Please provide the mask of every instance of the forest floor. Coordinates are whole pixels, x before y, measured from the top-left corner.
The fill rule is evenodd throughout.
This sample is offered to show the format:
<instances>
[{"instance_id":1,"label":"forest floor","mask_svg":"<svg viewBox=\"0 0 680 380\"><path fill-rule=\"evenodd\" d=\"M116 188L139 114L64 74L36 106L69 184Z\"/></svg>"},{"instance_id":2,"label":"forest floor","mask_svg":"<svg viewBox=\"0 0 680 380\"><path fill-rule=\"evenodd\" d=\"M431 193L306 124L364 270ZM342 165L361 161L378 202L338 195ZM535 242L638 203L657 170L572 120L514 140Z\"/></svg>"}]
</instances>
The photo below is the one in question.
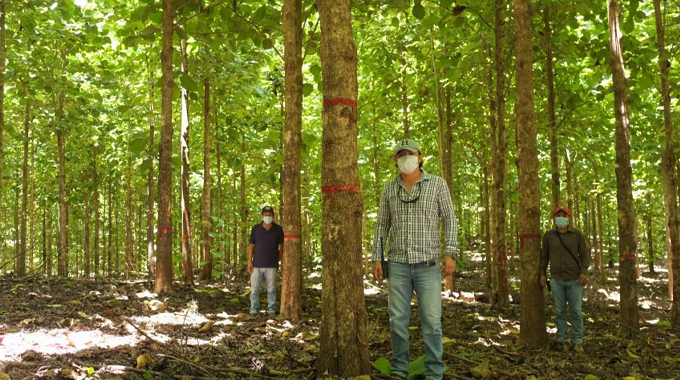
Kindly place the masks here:
<instances>
[{"instance_id":1,"label":"forest floor","mask_svg":"<svg viewBox=\"0 0 680 380\"><path fill-rule=\"evenodd\" d=\"M128 282L124 281L60 279L35 276L20 278L0 277L0 380L37 379L305 379L323 378L315 372L319 348L320 303L319 276L306 276L307 288L302 297L305 318L297 325L281 319L248 315L249 291L247 280L202 284L191 287L176 285L172 297L159 299L151 292L152 284L147 281ZM519 345L519 304L513 304L509 310L502 312L487 302L482 271L471 260L469 268L456 276L456 290L443 304L444 359L448 369L444 379L680 379L680 336L670 328L665 271L654 275L643 271L638 283L640 310L640 333L630 339L621 335L617 301L618 291L613 270L605 286L591 284L586 290L584 309L586 330L583 353L558 349L553 343L532 350ZM371 361L384 361L390 353L386 289L366 282ZM415 362L423 353L417 309L413 307L411 326L411 357ZM551 343L554 339L554 313L546 292L547 314ZM391 379L374 368L371 376L375 379Z\"/></svg>"}]
</instances>

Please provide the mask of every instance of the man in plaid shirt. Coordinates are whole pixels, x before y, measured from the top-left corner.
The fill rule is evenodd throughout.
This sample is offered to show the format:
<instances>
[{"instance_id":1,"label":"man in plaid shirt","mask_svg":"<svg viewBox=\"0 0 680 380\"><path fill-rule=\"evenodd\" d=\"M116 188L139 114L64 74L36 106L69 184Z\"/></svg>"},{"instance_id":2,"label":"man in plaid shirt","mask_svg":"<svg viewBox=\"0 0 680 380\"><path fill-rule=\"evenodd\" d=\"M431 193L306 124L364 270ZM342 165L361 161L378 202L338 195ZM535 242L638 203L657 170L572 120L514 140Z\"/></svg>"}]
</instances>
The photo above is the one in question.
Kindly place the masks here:
<instances>
[{"instance_id":1,"label":"man in plaid shirt","mask_svg":"<svg viewBox=\"0 0 680 380\"><path fill-rule=\"evenodd\" d=\"M426 370L425 375L427 379L442 379L444 370L441 319L441 275L450 276L455 272L457 247L456 232L456 222L449 190L443 178L422 171L422 156L419 145L409 138L398 142L394 150L394 160L401 173L386 185L382 193L375 233L372 259L374 263L373 274L376 280L381 282L385 279L381 263L385 244L390 247L388 270L389 285L388 302L392 348L393 353L391 358L392 374L404 378L408 377L409 353L409 325L411 296L416 293L426 354ZM439 232L440 221L443 222L445 237L444 255L442 259Z\"/></svg>"}]
</instances>

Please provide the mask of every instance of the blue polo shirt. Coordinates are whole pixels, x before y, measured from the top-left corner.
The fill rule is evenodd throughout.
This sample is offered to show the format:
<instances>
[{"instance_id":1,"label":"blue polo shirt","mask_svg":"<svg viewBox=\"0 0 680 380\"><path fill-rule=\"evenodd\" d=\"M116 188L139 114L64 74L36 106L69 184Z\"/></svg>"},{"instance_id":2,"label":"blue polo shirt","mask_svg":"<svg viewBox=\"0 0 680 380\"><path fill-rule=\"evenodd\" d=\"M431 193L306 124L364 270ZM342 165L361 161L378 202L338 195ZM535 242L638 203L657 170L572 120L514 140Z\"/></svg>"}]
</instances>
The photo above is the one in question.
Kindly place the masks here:
<instances>
[{"instance_id":1,"label":"blue polo shirt","mask_svg":"<svg viewBox=\"0 0 680 380\"><path fill-rule=\"evenodd\" d=\"M276 223L272 223L272 226L269 230L265 229L262 222L257 224L252 228L249 243L254 244L253 259L253 266L260 268L278 268L278 246L284 242L284 235L282 227Z\"/></svg>"}]
</instances>

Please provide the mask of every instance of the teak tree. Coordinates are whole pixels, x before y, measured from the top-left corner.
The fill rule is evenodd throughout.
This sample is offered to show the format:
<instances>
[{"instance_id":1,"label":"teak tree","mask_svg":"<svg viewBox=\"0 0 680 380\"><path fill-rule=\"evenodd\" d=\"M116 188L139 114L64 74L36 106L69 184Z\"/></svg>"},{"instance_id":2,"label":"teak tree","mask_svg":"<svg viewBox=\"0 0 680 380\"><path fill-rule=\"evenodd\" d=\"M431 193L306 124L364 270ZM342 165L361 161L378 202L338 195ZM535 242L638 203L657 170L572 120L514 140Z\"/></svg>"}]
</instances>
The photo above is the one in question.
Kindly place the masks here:
<instances>
[{"instance_id":1,"label":"teak tree","mask_svg":"<svg viewBox=\"0 0 680 380\"><path fill-rule=\"evenodd\" d=\"M325 216L322 233L322 303L321 350L319 356L319 373L327 373L345 377L362 375L370 371L368 344L367 315L363 293L363 278L361 253L362 212L362 198L359 184L357 134L357 98L358 94L357 71L357 52L352 36L350 0L319 0L317 6L319 11L321 30L320 56L322 67L323 88L322 183L322 208Z\"/></svg>"}]
</instances>

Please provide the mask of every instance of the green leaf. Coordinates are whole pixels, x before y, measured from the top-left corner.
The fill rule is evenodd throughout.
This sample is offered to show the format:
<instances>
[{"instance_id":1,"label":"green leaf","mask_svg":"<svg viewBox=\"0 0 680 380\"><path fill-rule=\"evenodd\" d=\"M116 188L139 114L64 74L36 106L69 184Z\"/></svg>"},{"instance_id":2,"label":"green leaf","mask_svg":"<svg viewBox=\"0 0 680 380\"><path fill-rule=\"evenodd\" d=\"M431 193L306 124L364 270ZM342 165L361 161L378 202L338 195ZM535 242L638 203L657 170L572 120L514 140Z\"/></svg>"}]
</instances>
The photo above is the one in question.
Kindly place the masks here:
<instances>
[{"instance_id":1,"label":"green leaf","mask_svg":"<svg viewBox=\"0 0 680 380\"><path fill-rule=\"evenodd\" d=\"M314 88L314 86L313 85L309 83L305 83L303 86L303 94L306 98L307 97L313 92Z\"/></svg>"},{"instance_id":2,"label":"green leaf","mask_svg":"<svg viewBox=\"0 0 680 380\"><path fill-rule=\"evenodd\" d=\"M88 375L90 375L94 374L95 370L93 367L88 367L87 370Z\"/></svg>"},{"instance_id":3,"label":"green leaf","mask_svg":"<svg viewBox=\"0 0 680 380\"><path fill-rule=\"evenodd\" d=\"M388 359L384 357L380 357L372 364L373 368L377 369L379 371L384 375L391 375L391 367L390 363Z\"/></svg>"},{"instance_id":4,"label":"green leaf","mask_svg":"<svg viewBox=\"0 0 680 380\"><path fill-rule=\"evenodd\" d=\"M409 364L409 374L407 379L409 380L413 380L414 379L420 375L424 375L425 373L425 366L426 356L422 355L414 361Z\"/></svg>"},{"instance_id":5,"label":"green leaf","mask_svg":"<svg viewBox=\"0 0 680 380\"><path fill-rule=\"evenodd\" d=\"M599 380L599 377L595 375L591 374L589 374L584 377L584 380Z\"/></svg>"},{"instance_id":6,"label":"green leaf","mask_svg":"<svg viewBox=\"0 0 680 380\"><path fill-rule=\"evenodd\" d=\"M422 19L425 15L425 10L420 0L416 0L414 5L412 9L412 13L415 18Z\"/></svg>"},{"instance_id":7,"label":"green leaf","mask_svg":"<svg viewBox=\"0 0 680 380\"><path fill-rule=\"evenodd\" d=\"M252 18L252 22L257 23L261 21L266 15L266 5L265 7L264 5L257 9L257 11L253 14Z\"/></svg>"},{"instance_id":8,"label":"green leaf","mask_svg":"<svg viewBox=\"0 0 680 380\"><path fill-rule=\"evenodd\" d=\"M195 92L199 91L200 89L197 83L187 74L182 74L180 77L180 82L183 88L187 89L188 91Z\"/></svg>"}]
</instances>

